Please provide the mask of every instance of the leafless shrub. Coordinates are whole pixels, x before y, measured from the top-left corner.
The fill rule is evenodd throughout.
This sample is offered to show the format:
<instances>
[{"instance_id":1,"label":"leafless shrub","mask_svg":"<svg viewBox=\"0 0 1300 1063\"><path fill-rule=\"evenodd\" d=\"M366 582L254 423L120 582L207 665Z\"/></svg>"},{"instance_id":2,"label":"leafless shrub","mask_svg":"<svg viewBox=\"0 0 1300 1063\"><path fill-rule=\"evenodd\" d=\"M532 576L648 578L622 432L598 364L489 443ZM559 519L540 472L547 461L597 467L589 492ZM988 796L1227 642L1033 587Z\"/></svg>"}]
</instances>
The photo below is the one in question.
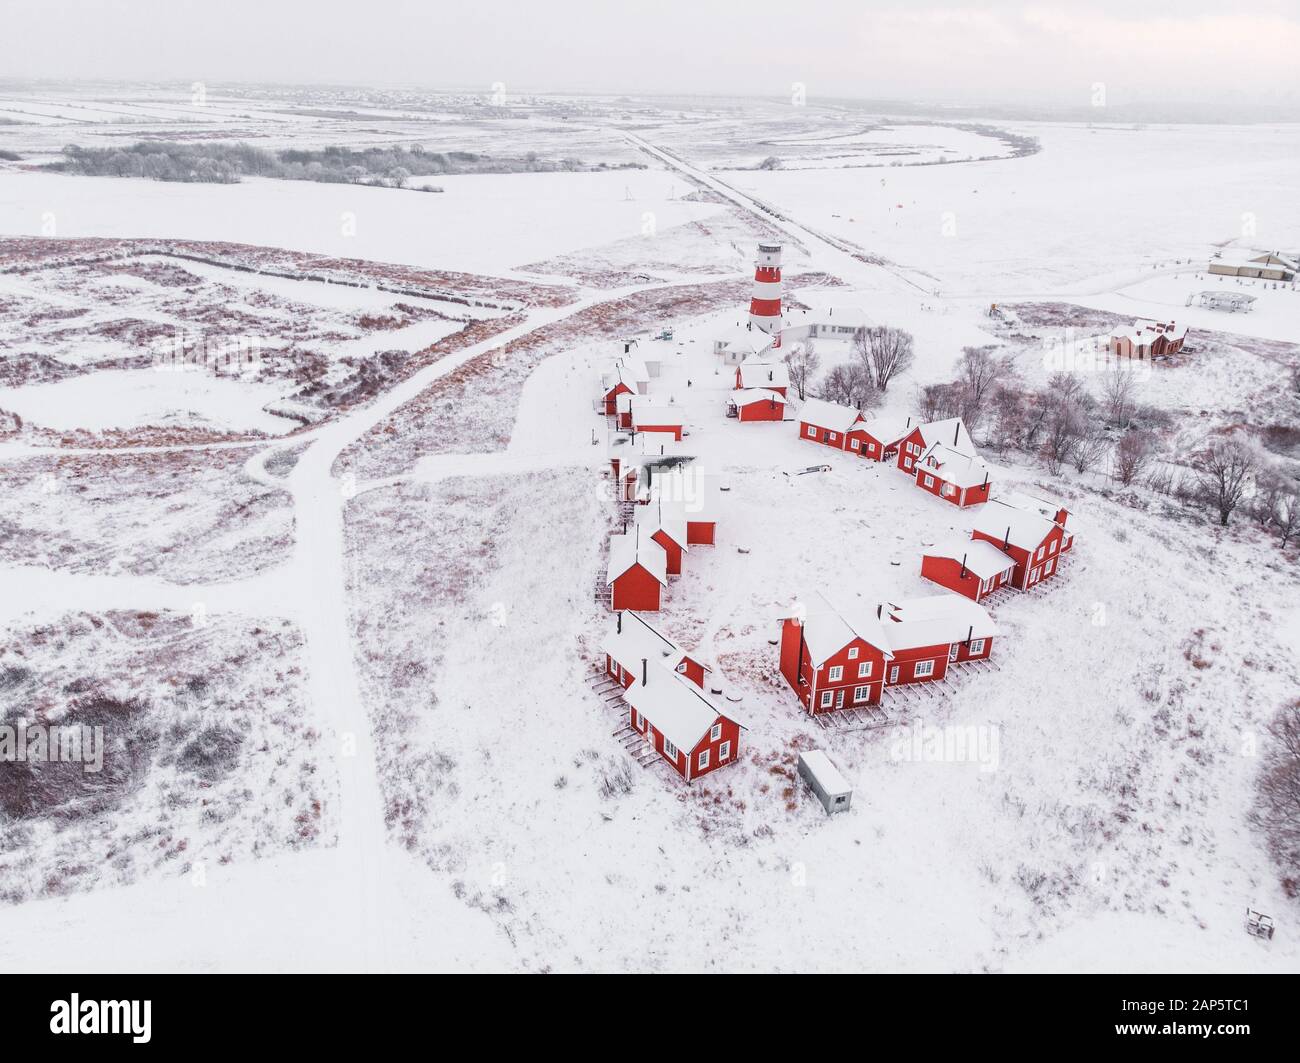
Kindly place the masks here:
<instances>
[{"instance_id":1,"label":"leafless shrub","mask_svg":"<svg viewBox=\"0 0 1300 1063\"><path fill-rule=\"evenodd\" d=\"M1282 708L1268 728L1271 740L1265 752L1256 785L1256 800L1251 815L1252 824L1263 833L1268 851L1278 866L1284 881L1295 885L1300 878L1300 700Z\"/></svg>"},{"instance_id":2,"label":"leafless shrub","mask_svg":"<svg viewBox=\"0 0 1300 1063\"><path fill-rule=\"evenodd\" d=\"M788 370L790 381L802 402L807 396L807 388L820 366L820 356L816 351L813 341L809 339L794 345L786 354L783 360Z\"/></svg>"},{"instance_id":3,"label":"leafless shrub","mask_svg":"<svg viewBox=\"0 0 1300 1063\"><path fill-rule=\"evenodd\" d=\"M633 787L633 776L630 763L625 760L620 760L612 767L603 771L600 778L599 789L600 796L605 799L609 799L630 793Z\"/></svg>"},{"instance_id":4,"label":"leafless shrub","mask_svg":"<svg viewBox=\"0 0 1300 1063\"><path fill-rule=\"evenodd\" d=\"M863 410L875 407L881 402L882 396L873 383L871 375L860 363L844 363L834 366L824 377L819 390L819 397L829 401Z\"/></svg>"},{"instance_id":5,"label":"leafless shrub","mask_svg":"<svg viewBox=\"0 0 1300 1063\"><path fill-rule=\"evenodd\" d=\"M1118 361L1104 380L1102 388L1102 403L1109 425L1118 428L1128 428L1137 407L1138 381L1132 368Z\"/></svg>"},{"instance_id":6,"label":"leafless shrub","mask_svg":"<svg viewBox=\"0 0 1300 1063\"><path fill-rule=\"evenodd\" d=\"M1114 450L1113 457L1113 474L1115 479L1127 487L1138 481L1155 453L1154 439L1149 433L1134 429L1130 429L1121 436Z\"/></svg>"}]
</instances>

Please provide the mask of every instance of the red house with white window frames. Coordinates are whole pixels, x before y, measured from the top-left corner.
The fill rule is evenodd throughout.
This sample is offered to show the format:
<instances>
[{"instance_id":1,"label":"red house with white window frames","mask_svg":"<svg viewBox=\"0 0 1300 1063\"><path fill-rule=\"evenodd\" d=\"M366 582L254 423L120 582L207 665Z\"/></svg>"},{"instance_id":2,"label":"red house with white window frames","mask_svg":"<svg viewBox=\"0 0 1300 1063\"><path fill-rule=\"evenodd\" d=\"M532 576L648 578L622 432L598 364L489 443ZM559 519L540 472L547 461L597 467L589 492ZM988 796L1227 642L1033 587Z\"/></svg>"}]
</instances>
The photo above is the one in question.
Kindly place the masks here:
<instances>
[{"instance_id":1,"label":"red house with white window frames","mask_svg":"<svg viewBox=\"0 0 1300 1063\"><path fill-rule=\"evenodd\" d=\"M989 500L991 485L991 469L975 455L962 454L942 444L933 444L916 466L915 483L922 489L960 508L981 504Z\"/></svg>"},{"instance_id":2,"label":"red house with white window frames","mask_svg":"<svg viewBox=\"0 0 1300 1063\"><path fill-rule=\"evenodd\" d=\"M960 418L950 418L942 421L924 423L911 427L899 442L897 454L897 467L911 476L926 452L938 442L960 454L974 456L976 452L973 441Z\"/></svg>"},{"instance_id":3,"label":"red house with white window frames","mask_svg":"<svg viewBox=\"0 0 1300 1063\"><path fill-rule=\"evenodd\" d=\"M740 732L745 726L689 679L663 664L653 664L647 660L640 675L624 691L623 697L629 704L629 725L688 783L737 760L740 752Z\"/></svg>"},{"instance_id":4,"label":"red house with white window frames","mask_svg":"<svg viewBox=\"0 0 1300 1063\"><path fill-rule=\"evenodd\" d=\"M637 528L630 533L611 535L609 542L609 560L606 583L611 590L611 608L615 610L628 609L648 611L657 611L660 607L661 592L667 583L667 556L663 547Z\"/></svg>"},{"instance_id":5,"label":"red house with white window frames","mask_svg":"<svg viewBox=\"0 0 1300 1063\"><path fill-rule=\"evenodd\" d=\"M856 409L814 398L806 400L799 411L799 436L801 440L812 442L838 450L846 449L850 433L860 420L860 414Z\"/></svg>"},{"instance_id":6,"label":"red house with white window frames","mask_svg":"<svg viewBox=\"0 0 1300 1063\"><path fill-rule=\"evenodd\" d=\"M866 609L841 610L819 595L811 601L807 610L797 610L781 619L780 666L782 674L807 711L813 715L877 704L883 692L886 666L892 659L881 620Z\"/></svg>"},{"instance_id":7,"label":"red house with white window frames","mask_svg":"<svg viewBox=\"0 0 1300 1063\"><path fill-rule=\"evenodd\" d=\"M1028 511L995 499L978 514L971 538L991 543L1016 562L1010 584L1019 590L1027 590L1058 574L1061 555L1073 548L1073 536L1064 526L1037 513Z\"/></svg>"},{"instance_id":8,"label":"red house with white window frames","mask_svg":"<svg viewBox=\"0 0 1300 1063\"><path fill-rule=\"evenodd\" d=\"M698 659L680 648L657 630L643 616L633 611L625 610L616 612L601 647L605 655L605 672L625 689L640 677L643 666L648 663L668 667L703 689L706 674L710 669Z\"/></svg>"},{"instance_id":9,"label":"red house with white window frames","mask_svg":"<svg viewBox=\"0 0 1300 1063\"><path fill-rule=\"evenodd\" d=\"M976 602L1009 586L1016 562L993 544L984 540L953 537L922 552L921 576Z\"/></svg>"}]
</instances>

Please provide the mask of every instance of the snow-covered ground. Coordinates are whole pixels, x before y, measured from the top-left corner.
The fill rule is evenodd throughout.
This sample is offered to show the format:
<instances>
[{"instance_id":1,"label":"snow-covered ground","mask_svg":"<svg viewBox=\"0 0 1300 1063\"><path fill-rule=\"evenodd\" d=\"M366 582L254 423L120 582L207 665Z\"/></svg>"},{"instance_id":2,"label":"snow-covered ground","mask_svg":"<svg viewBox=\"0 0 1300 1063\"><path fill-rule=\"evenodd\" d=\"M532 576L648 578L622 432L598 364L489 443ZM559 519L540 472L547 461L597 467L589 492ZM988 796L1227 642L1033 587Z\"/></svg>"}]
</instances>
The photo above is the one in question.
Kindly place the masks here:
<instances>
[{"instance_id":1,"label":"snow-covered ground","mask_svg":"<svg viewBox=\"0 0 1300 1063\"><path fill-rule=\"evenodd\" d=\"M258 180L208 187L0 169L0 235L38 235L49 210L60 235L215 240L480 274L559 286L565 297L504 295L485 332L430 317L370 334L354 325L408 297L183 264L245 311L264 306L343 357L422 347L425 358L291 437L213 443L183 430L255 428L263 402L190 396L135 386L139 366L20 385L0 394L0 408L69 435L0 437L0 708L9 716L77 706L80 694L135 680L151 730L122 812L24 818L0 851L0 966L18 969L931 970L1296 969L1295 907L1246 820L1264 725L1300 682L1296 564L1244 520L1221 532L1160 495L1117 491L1098 473L1049 475L1023 458L992 459L998 483L1064 498L1077 538L1062 575L1034 593L996 598L998 672L962 675L953 692L911 705L891 698L887 727L830 735L810 724L776 672L776 616L813 592L920 595L919 550L974 519L911 486L903 474L800 442L791 423L741 425L723 413L731 376L712 357L712 338L743 314L751 243L764 236L786 243L790 296L811 307L853 306L916 335L917 364L889 388L887 409L914 414L917 385L948 379L963 345L1001 344L1036 385L1061 329L1019 318L1002 328L985 314L990 302L1187 319L1197 350L1145 379L1141 400L1170 412L1187 438L1230 424L1295 423L1281 384L1294 363L1300 293L1260 286L1253 315L1225 315L1184 305L1213 246L1300 246L1288 198L1300 175L1295 128L1016 126L1043 151L989 162L847 169L828 155L868 150L878 135L852 114L754 104L751 124L715 102L678 117L647 101L551 101L493 127L447 99L426 111L395 95L365 100L367 121L500 151L523 128L537 142L638 158L644 171L444 177L445 194ZM641 770L612 737L620 718L588 686L607 614L593 596L615 515L591 385L633 332L664 361L652 388L686 409L689 447L727 486L717 546L695 548L667 590L660 626L710 661L748 726L739 763L686 787L661 766ZM106 123L191 120L149 93L128 100L0 99L24 123L0 142L53 151L92 103ZM24 357L22 321L74 301L76 272L37 287L39 274L0 275L11 369ZM201 122L312 145L345 120L213 96L231 117ZM824 746L855 784L854 810L829 821L793 777L796 751ZM996 765L908 760L910 736L922 725L975 727L998 743ZM182 310L131 276L93 279L97 310L147 320ZM86 431L161 422L183 429L165 445L110 453ZM946 127L892 125L889 136L972 155L990 137ZM214 816L198 813L186 769L220 753ZM1245 906L1272 912L1283 929L1266 945L1241 931ZM72 848L94 844L106 862L55 875ZM131 354L131 339L101 334L94 363ZM218 714L234 738L185 752ZM737 169L783 152L801 160L785 170ZM847 343L820 342L825 367L849 358ZM125 615L155 618L119 637ZM342 212L355 212L356 236L341 235Z\"/></svg>"}]
</instances>

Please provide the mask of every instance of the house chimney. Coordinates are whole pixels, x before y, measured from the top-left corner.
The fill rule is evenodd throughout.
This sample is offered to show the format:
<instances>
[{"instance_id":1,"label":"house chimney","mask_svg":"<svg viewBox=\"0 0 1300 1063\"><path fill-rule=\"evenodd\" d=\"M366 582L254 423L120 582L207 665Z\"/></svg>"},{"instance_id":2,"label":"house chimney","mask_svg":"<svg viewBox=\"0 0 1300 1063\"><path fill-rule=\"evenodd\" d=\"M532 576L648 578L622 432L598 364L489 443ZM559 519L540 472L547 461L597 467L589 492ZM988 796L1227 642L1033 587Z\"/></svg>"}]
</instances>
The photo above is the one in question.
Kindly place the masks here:
<instances>
[{"instance_id":1,"label":"house chimney","mask_svg":"<svg viewBox=\"0 0 1300 1063\"><path fill-rule=\"evenodd\" d=\"M882 615L883 603L878 604L877 613L877 618L880 619Z\"/></svg>"},{"instance_id":2,"label":"house chimney","mask_svg":"<svg viewBox=\"0 0 1300 1063\"><path fill-rule=\"evenodd\" d=\"M616 625L616 630L618 634L621 634L622 628L622 611L620 611L615 615L617 616Z\"/></svg>"},{"instance_id":3,"label":"house chimney","mask_svg":"<svg viewBox=\"0 0 1300 1063\"><path fill-rule=\"evenodd\" d=\"M954 428L954 438L953 445L955 449L958 442L961 423L958 419Z\"/></svg>"},{"instance_id":4,"label":"house chimney","mask_svg":"<svg viewBox=\"0 0 1300 1063\"><path fill-rule=\"evenodd\" d=\"M964 580L966 577L966 566L967 554L963 552L963 555L959 577L959 578Z\"/></svg>"},{"instance_id":5,"label":"house chimney","mask_svg":"<svg viewBox=\"0 0 1300 1063\"><path fill-rule=\"evenodd\" d=\"M982 489L986 494L988 489L989 483L989 475L986 469L984 480L982 487Z\"/></svg>"},{"instance_id":6,"label":"house chimney","mask_svg":"<svg viewBox=\"0 0 1300 1063\"><path fill-rule=\"evenodd\" d=\"M648 662L646 658L642 658L643 669L642 686L646 686L648 683Z\"/></svg>"},{"instance_id":7,"label":"house chimney","mask_svg":"<svg viewBox=\"0 0 1300 1063\"><path fill-rule=\"evenodd\" d=\"M973 637L973 624L968 626L968 635L965 643L969 646L969 645Z\"/></svg>"},{"instance_id":8,"label":"house chimney","mask_svg":"<svg viewBox=\"0 0 1300 1063\"><path fill-rule=\"evenodd\" d=\"M1005 551L1009 549L1009 542L1010 528L1008 525L1006 532L1004 540L1004 545L1003 550Z\"/></svg>"}]
</instances>

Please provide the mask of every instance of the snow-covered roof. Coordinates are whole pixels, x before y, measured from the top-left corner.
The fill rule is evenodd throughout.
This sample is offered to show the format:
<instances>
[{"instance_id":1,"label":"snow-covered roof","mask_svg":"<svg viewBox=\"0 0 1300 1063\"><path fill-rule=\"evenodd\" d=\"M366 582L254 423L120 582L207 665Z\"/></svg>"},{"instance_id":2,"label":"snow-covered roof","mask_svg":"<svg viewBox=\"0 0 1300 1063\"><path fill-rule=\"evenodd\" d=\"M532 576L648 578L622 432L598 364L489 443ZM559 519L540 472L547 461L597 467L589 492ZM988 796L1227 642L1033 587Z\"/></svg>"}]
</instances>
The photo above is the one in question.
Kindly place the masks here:
<instances>
[{"instance_id":1,"label":"snow-covered roof","mask_svg":"<svg viewBox=\"0 0 1300 1063\"><path fill-rule=\"evenodd\" d=\"M765 350L772 344L772 338L760 330L751 329L739 324L725 330L715 338L715 344L740 350L755 353Z\"/></svg>"},{"instance_id":2,"label":"snow-covered roof","mask_svg":"<svg viewBox=\"0 0 1300 1063\"><path fill-rule=\"evenodd\" d=\"M974 522L975 529L1001 542L1007 542L1025 550L1035 550L1057 526L1053 521L1036 513L1024 510L995 499L983 508Z\"/></svg>"},{"instance_id":3,"label":"snow-covered roof","mask_svg":"<svg viewBox=\"0 0 1300 1063\"><path fill-rule=\"evenodd\" d=\"M624 610L615 614L601 644L601 650L622 665L630 670L633 664L643 659L659 662L670 659L680 652L674 643L654 629L640 614L630 610Z\"/></svg>"},{"instance_id":4,"label":"snow-covered roof","mask_svg":"<svg viewBox=\"0 0 1300 1063\"><path fill-rule=\"evenodd\" d=\"M922 470L931 472L945 481L961 488L966 488L979 486L991 478L991 470L978 456L961 453L942 443L936 443L928 449L921 462Z\"/></svg>"},{"instance_id":5,"label":"snow-covered roof","mask_svg":"<svg viewBox=\"0 0 1300 1063\"><path fill-rule=\"evenodd\" d=\"M869 324L869 318L866 311L859 307L839 306L826 309L813 311L813 318L817 323L842 327L863 328Z\"/></svg>"},{"instance_id":6,"label":"snow-covered roof","mask_svg":"<svg viewBox=\"0 0 1300 1063\"><path fill-rule=\"evenodd\" d=\"M911 432L913 427L912 420L902 415L886 415L875 416L870 420L865 420L854 430L861 430L887 447L898 442Z\"/></svg>"},{"instance_id":7,"label":"snow-covered roof","mask_svg":"<svg viewBox=\"0 0 1300 1063\"><path fill-rule=\"evenodd\" d=\"M891 658L890 645L885 633L885 621L876 615L875 610L864 603L855 603L848 607L833 604L825 595L820 593L813 596L803 620L803 637L813 665L818 667L856 639L861 640L883 652L886 658Z\"/></svg>"},{"instance_id":8,"label":"snow-covered roof","mask_svg":"<svg viewBox=\"0 0 1300 1063\"><path fill-rule=\"evenodd\" d=\"M738 375L742 388L765 388L790 387L788 368L782 361L763 361L750 357L738 367Z\"/></svg>"},{"instance_id":9,"label":"snow-covered roof","mask_svg":"<svg viewBox=\"0 0 1300 1063\"><path fill-rule=\"evenodd\" d=\"M964 562L967 568L979 579L989 579L1000 573L1010 571L1016 565L1014 560L988 541L965 539L955 535L924 551L925 556L951 559L959 563Z\"/></svg>"},{"instance_id":10,"label":"snow-covered roof","mask_svg":"<svg viewBox=\"0 0 1300 1063\"><path fill-rule=\"evenodd\" d=\"M688 755L721 717L743 725L733 714L725 712L696 685L669 667L661 664L647 669L644 677L638 677L624 693L625 700L657 730L667 737L680 752Z\"/></svg>"},{"instance_id":11,"label":"snow-covered roof","mask_svg":"<svg viewBox=\"0 0 1300 1063\"><path fill-rule=\"evenodd\" d=\"M1036 513L1049 520L1056 522L1057 513L1064 511L1068 518L1069 511L1061 502L1043 498L1021 491L1003 491L998 494L995 500L1009 506L1029 512Z\"/></svg>"},{"instance_id":12,"label":"snow-covered roof","mask_svg":"<svg viewBox=\"0 0 1300 1063\"><path fill-rule=\"evenodd\" d=\"M639 383L646 383L651 379L644 362L640 358L629 355L623 355L619 360L619 365L628 377Z\"/></svg>"},{"instance_id":13,"label":"snow-covered roof","mask_svg":"<svg viewBox=\"0 0 1300 1063\"><path fill-rule=\"evenodd\" d=\"M854 408L811 397L805 401L799 412L800 420L828 430L846 433L860 418L860 412Z\"/></svg>"},{"instance_id":14,"label":"snow-covered roof","mask_svg":"<svg viewBox=\"0 0 1300 1063\"><path fill-rule=\"evenodd\" d=\"M662 585L667 584L667 557L665 549L638 528L631 533L611 535L609 542L609 559L606 584L611 584L619 577L638 564L647 571Z\"/></svg>"},{"instance_id":15,"label":"snow-covered roof","mask_svg":"<svg viewBox=\"0 0 1300 1063\"><path fill-rule=\"evenodd\" d=\"M601 379L602 393L606 395L621 383L631 391L636 392L636 380L628 372L625 366L617 363L614 368L602 374Z\"/></svg>"},{"instance_id":16,"label":"snow-covered roof","mask_svg":"<svg viewBox=\"0 0 1300 1063\"><path fill-rule=\"evenodd\" d=\"M1139 346L1148 346L1158 337L1162 335L1169 339L1185 339L1190 327L1185 324L1179 325L1175 322L1162 322L1150 319L1139 318L1128 328L1118 327L1109 334L1111 339L1127 339Z\"/></svg>"},{"instance_id":17,"label":"snow-covered roof","mask_svg":"<svg viewBox=\"0 0 1300 1063\"><path fill-rule=\"evenodd\" d=\"M824 791L830 794L842 794L851 792L851 786L842 774L834 765L822 750L809 750L799 753L800 759L815 778Z\"/></svg>"},{"instance_id":18,"label":"snow-covered roof","mask_svg":"<svg viewBox=\"0 0 1300 1063\"><path fill-rule=\"evenodd\" d=\"M786 398L777 392L764 388L752 387L732 393L731 399L738 406L747 406L760 402L773 402L783 406L788 402Z\"/></svg>"},{"instance_id":19,"label":"snow-covered roof","mask_svg":"<svg viewBox=\"0 0 1300 1063\"><path fill-rule=\"evenodd\" d=\"M943 420L924 423L918 426L924 443L927 448L937 443L941 443L953 450L963 454L971 455L975 454L975 446L961 418L949 418Z\"/></svg>"},{"instance_id":20,"label":"snow-covered roof","mask_svg":"<svg viewBox=\"0 0 1300 1063\"><path fill-rule=\"evenodd\" d=\"M887 604L886 609L891 622L886 629L892 647L896 650L926 646L950 645L972 639L991 638L1000 633L985 607L961 595L946 593Z\"/></svg>"},{"instance_id":21,"label":"snow-covered roof","mask_svg":"<svg viewBox=\"0 0 1300 1063\"><path fill-rule=\"evenodd\" d=\"M661 395L619 395L617 401L619 412L630 412L633 424L645 423L659 425L682 425L684 421L682 408Z\"/></svg>"},{"instance_id":22,"label":"snow-covered roof","mask_svg":"<svg viewBox=\"0 0 1300 1063\"><path fill-rule=\"evenodd\" d=\"M683 549L688 549L687 540L687 523L685 513L681 507L670 503L666 505L660 500L636 507L635 523L645 535L652 536L661 529L671 540Z\"/></svg>"},{"instance_id":23,"label":"snow-covered roof","mask_svg":"<svg viewBox=\"0 0 1300 1063\"><path fill-rule=\"evenodd\" d=\"M704 472L698 465L678 466L660 471L651 477L645 493L651 501L662 503L666 508L675 507L689 522L708 522L717 520L720 482L717 475Z\"/></svg>"}]
</instances>

